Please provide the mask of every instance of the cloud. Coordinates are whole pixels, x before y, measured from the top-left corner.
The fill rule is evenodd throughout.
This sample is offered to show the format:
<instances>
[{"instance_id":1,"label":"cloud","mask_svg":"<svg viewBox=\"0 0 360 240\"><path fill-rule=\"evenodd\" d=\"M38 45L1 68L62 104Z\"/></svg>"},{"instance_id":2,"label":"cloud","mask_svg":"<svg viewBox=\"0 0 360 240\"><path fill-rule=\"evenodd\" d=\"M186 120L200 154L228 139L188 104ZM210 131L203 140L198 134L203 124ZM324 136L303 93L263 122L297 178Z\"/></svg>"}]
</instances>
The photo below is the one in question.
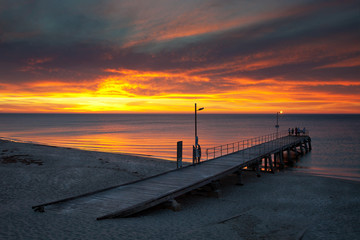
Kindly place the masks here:
<instances>
[{"instance_id":1,"label":"cloud","mask_svg":"<svg viewBox=\"0 0 360 240\"><path fill-rule=\"evenodd\" d=\"M276 106L290 102L305 102L312 104L329 101L335 94L340 98L349 99L358 91L359 75L360 40L358 10L358 1L221 1L217 0L207 1L144 1L72 1L68 0L59 2L36 0L31 2L25 1L6 1L0 8L0 93L9 99L23 95L65 100L64 96L82 99L80 105L70 106L66 110L91 109L91 104L98 110L104 107L91 98L100 100L112 111L120 110L111 106L112 99L122 99L122 107L145 110L152 105L145 102L153 101L162 106L167 101L182 107L181 99L187 103L198 98L218 106L220 102L232 109L249 110L244 104L251 106ZM134 102L143 103L143 107L135 107ZM275 92L283 95L273 97ZM359 100L354 98L355 107Z\"/></svg>"},{"instance_id":2,"label":"cloud","mask_svg":"<svg viewBox=\"0 0 360 240\"><path fill-rule=\"evenodd\" d=\"M316 69L333 68L347 68L356 67L360 67L360 56L356 56L356 57L345 59L329 64L317 67L316 68Z\"/></svg>"}]
</instances>

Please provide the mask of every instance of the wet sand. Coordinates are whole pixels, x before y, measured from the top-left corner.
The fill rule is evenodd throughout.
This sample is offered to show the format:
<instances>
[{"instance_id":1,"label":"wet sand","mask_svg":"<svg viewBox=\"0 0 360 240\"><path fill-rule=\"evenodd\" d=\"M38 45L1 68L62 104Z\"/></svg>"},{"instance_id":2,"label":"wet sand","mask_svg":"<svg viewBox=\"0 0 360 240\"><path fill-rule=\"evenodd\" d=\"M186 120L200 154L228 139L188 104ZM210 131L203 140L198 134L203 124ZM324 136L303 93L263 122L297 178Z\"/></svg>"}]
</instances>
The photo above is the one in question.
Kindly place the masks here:
<instances>
[{"instance_id":1,"label":"wet sand","mask_svg":"<svg viewBox=\"0 0 360 240\"><path fill-rule=\"evenodd\" d=\"M357 239L360 233L360 182L313 176L288 169L274 174L266 173L259 178L252 172L246 172L244 178L244 186L237 186L235 176L230 176L221 180L221 198L207 197L197 194L187 194L178 199L183 209L177 212L161 207L148 210L133 217L99 221L80 215L74 217L52 212L39 213L32 210L31 206L72 196L139 179L176 168L175 162L137 156L96 152L0 140L0 239Z\"/></svg>"}]
</instances>

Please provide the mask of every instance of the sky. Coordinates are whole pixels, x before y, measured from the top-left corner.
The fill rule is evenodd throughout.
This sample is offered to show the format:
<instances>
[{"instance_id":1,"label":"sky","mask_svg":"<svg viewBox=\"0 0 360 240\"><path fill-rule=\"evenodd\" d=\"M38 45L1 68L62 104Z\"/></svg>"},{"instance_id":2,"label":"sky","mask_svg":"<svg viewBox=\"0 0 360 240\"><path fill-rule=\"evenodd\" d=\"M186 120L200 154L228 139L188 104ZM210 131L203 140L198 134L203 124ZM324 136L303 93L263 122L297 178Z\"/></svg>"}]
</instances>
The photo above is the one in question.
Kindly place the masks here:
<instances>
[{"instance_id":1,"label":"sky","mask_svg":"<svg viewBox=\"0 0 360 240\"><path fill-rule=\"evenodd\" d=\"M285 113L360 113L360 0L325 1L291 0L138 0L61 0L0 0L0 113L193 113L195 103L207 113L275 113L281 110Z\"/></svg>"}]
</instances>

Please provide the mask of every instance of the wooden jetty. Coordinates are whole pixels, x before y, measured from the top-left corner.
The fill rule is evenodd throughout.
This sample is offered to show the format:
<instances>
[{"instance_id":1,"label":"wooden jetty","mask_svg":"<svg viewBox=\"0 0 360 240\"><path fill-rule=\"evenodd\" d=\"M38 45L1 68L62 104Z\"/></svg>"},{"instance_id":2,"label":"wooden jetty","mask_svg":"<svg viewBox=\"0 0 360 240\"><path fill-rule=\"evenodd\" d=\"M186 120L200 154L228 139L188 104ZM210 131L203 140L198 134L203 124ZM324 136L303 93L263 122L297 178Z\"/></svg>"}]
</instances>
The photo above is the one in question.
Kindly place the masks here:
<instances>
[{"instance_id":1,"label":"wooden jetty","mask_svg":"<svg viewBox=\"0 0 360 240\"><path fill-rule=\"evenodd\" d=\"M208 160L200 163L177 169L144 179L73 197L31 207L36 211L42 212L47 211L55 211L60 214L76 214L81 213L97 219L98 220L119 217L126 217L144 210L164 202L176 202L175 198L186 193L209 184L214 183L218 180L230 174L238 173L238 183L242 185L241 178L241 173L244 168L248 168L256 170L256 174L260 174L260 166L263 166L266 171L274 171L274 167L280 167L284 165L285 160L291 161L291 151L297 154L304 154L311 150L311 138L306 134L298 136L276 133L235 143L224 145L205 150ZM284 159L284 153L287 153L287 159Z\"/></svg>"}]
</instances>

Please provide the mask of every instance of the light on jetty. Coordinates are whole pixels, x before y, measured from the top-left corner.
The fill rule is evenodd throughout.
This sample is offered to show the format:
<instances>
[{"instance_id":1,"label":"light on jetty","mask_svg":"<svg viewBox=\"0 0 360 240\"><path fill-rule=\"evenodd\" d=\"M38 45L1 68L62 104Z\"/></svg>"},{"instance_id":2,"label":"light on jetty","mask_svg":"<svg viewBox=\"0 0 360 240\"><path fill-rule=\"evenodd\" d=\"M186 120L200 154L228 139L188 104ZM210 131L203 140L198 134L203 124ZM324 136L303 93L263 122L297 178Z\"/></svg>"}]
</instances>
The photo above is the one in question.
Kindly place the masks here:
<instances>
[{"instance_id":1,"label":"light on jetty","mask_svg":"<svg viewBox=\"0 0 360 240\"><path fill-rule=\"evenodd\" d=\"M282 109L280 112L277 112L276 117L276 125L275 126L277 134L278 134L279 124L279 120L278 122L279 118L279 114L282 114L283 113Z\"/></svg>"},{"instance_id":2,"label":"light on jetty","mask_svg":"<svg viewBox=\"0 0 360 240\"><path fill-rule=\"evenodd\" d=\"M197 103L195 103L195 145L193 147L193 164L199 163L200 162L201 152L201 148L199 144L198 144L197 127L197 111L200 111L204 109L204 107L202 107L198 109L197 107Z\"/></svg>"}]
</instances>

